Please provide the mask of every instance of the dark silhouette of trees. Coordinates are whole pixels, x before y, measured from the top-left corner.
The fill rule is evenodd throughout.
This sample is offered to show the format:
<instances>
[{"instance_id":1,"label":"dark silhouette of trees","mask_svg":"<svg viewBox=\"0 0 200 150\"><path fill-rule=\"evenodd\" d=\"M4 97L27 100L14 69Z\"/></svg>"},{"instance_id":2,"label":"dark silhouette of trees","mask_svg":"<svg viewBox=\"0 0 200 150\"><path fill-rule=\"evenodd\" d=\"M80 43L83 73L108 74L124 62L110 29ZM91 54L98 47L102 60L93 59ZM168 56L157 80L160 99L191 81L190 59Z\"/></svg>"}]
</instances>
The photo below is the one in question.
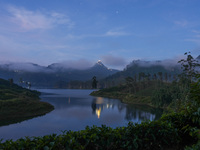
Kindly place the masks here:
<instances>
[{"instance_id":1,"label":"dark silhouette of trees","mask_svg":"<svg viewBox=\"0 0 200 150\"><path fill-rule=\"evenodd\" d=\"M164 107L170 105L171 108L178 112L182 110L186 109L185 106L190 106L194 105L195 107L195 102L194 104L193 100L199 101L200 95L200 83L200 75L195 67L200 66L196 60L194 60L190 53L185 53L186 56L187 54L187 59L182 59L177 63L181 63L182 72L179 76L173 75L173 79L174 81L170 84L163 84L158 87L154 92L152 96L152 104L158 107ZM169 79L167 74L166 73L164 74L165 80L166 81L167 81L171 78L171 74L169 74ZM161 80L161 72L158 72L159 77Z\"/></svg>"},{"instance_id":2,"label":"dark silhouette of trees","mask_svg":"<svg viewBox=\"0 0 200 150\"><path fill-rule=\"evenodd\" d=\"M169 75L169 79L167 80L171 81L171 76L172 76L170 72Z\"/></svg>"},{"instance_id":3,"label":"dark silhouette of trees","mask_svg":"<svg viewBox=\"0 0 200 150\"><path fill-rule=\"evenodd\" d=\"M181 68L183 71L183 73L179 76L180 78L189 79L189 80L191 83L194 77L195 79L195 76L199 73L194 69L198 66L200 66L200 65L197 60L194 59L190 54L190 52L187 53L187 51L184 55L188 56L187 57L186 59L182 59L179 61L177 62L181 64Z\"/></svg>"},{"instance_id":4,"label":"dark silhouette of trees","mask_svg":"<svg viewBox=\"0 0 200 150\"><path fill-rule=\"evenodd\" d=\"M165 82L169 81L168 80L168 74L169 73L165 72Z\"/></svg>"},{"instance_id":5,"label":"dark silhouette of trees","mask_svg":"<svg viewBox=\"0 0 200 150\"><path fill-rule=\"evenodd\" d=\"M153 78L153 80L157 80L157 77L156 73L154 73Z\"/></svg>"},{"instance_id":6,"label":"dark silhouette of trees","mask_svg":"<svg viewBox=\"0 0 200 150\"><path fill-rule=\"evenodd\" d=\"M95 76L91 79L93 80L92 83L92 88L95 89L97 88L97 85L98 81L96 80L96 76Z\"/></svg>"},{"instance_id":7,"label":"dark silhouette of trees","mask_svg":"<svg viewBox=\"0 0 200 150\"><path fill-rule=\"evenodd\" d=\"M158 76L159 76L161 82L163 80L163 76L162 78L163 73L162 72L158 72Z\"/></svg>"},{"instance_id":8,"label":"dark silhouette of trees","mask_svg":"<svg viewBox=\"0 0 200 150\"><path fill-rule=\"evenodd\" d=\"M135 81L132 77L128 77L124 79L126 80L126 84L127 85L129 89L129 93L134 92L135 92Z\"/></svg>"},{"instance_id":9,"label":"dark silhouette of trees","mask_svg":"<svg viewBox=\"0 0 200 150\"><path fill-rule=\"evenodd\" d=\"M9 78L10 85L13 85L13 81L14 82L12 78L10 80Z\"/></svg>"}]
</instances>

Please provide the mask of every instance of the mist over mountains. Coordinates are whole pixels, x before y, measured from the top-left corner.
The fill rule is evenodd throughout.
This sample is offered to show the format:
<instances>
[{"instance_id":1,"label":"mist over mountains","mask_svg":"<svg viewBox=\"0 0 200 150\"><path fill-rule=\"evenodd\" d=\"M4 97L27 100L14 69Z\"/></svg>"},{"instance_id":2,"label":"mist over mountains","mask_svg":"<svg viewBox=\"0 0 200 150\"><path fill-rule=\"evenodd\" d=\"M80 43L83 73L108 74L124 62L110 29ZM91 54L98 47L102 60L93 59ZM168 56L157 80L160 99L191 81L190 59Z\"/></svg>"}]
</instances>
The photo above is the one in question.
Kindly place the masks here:
<instances>
[{"instance_id":1,"label":"mist over mountains","mask_svg":"<svg viewBox=\"0 0 200 150\"><path fill-rule=\"evenodd\" d=\"M16 83L18 83L20 79L21 80L31 82L32 86L39 87L50 87L52 88L58 84L62 83L67 84L71 81L84 81L91 80L93 76L95 76L99 79L101 79L118 72L118 70L112 69L107 68L101 61L99 61L91 67L89 67L85 69L81 68L81 69L67 67L60 63L55 63L50 65L46 67L31 63L12 63L0 65L0 78L6 79L13 78Z\"/></svg>"},{"instance_id":2,"label":"mist over mountains","mask_svg":"<svg viewBox=\"0 0 200 150\"><path fill-rule=\"evenodd\" d=\"M114 86L124 82L125 78L129 76L133 77L141 72L152 75L162 71L163 74L170 74L170 76L178 75L181 71L180 66L176 60L171 59L171 60L154 61L134 60L130 63L121 71L114 69L110 69L103 64L100 60L92 66L90 62L84 60L77 62L72 62L68 61L60 63L54 63L48 66L42 66L32 63L16 63L0 64L0 78L7 79L13 78L15 83L19 83L20 80L30 82L32 86L36 87L45 88L70 88L72 87L77 88L81 87L90 88L90 83L93 76L96 76L99 82L99 87L103 88L105 87ZM196 58L200 63L200 55Z\"/></svg>"},{"instance_id":3,"label":"mist over mountains","mask_svg":"<svg viewBox=\"0 0 200 150\"><path fill-rule=\"evenodd\" d=\"M123 69L125 70L116 73L101 80L101 87L109 87L118 85L124 83L126 77L139 78L139 73L143 73L147 75L149 74L152 79L154 75L154 74L158 74L158 72L162 72L163 78L165 77L163 76L167 76L168 80L171 81L175 79L182 71L181 68L181 64L178 63L179 60L173 59L169 59L167 60L153 61L135 60L134 60ZM200 62L200 55L194 60L197 60L199 64ZM196 69L200 71L200 67Z\"/></svg>"}]
</instances>

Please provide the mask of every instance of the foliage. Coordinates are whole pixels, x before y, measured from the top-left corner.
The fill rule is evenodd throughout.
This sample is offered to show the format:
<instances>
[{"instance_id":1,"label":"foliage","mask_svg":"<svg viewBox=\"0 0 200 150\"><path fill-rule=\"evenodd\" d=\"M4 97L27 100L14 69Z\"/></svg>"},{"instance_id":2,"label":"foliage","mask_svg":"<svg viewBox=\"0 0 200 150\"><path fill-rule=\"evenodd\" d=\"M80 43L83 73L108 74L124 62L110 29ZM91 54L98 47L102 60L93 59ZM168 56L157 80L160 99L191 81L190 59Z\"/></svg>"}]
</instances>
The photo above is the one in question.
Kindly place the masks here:
<instances>
[{"instance_id":1,"label":"foliage","mask_svg":"<svg viewBox=\"0 0 200 150\"><path fill-rule=\"evenodd\" d=\"M140 124L134 124L130 122L126 127L119 127L114 129L110 127L103 125L100 127L95 126L91 127L86 126L85 130L77 131L64 131L63 134L59 135L54 134L41 137L28 137L19 139L16 141L9 140L0 142L0 149L100 149L110 149L108 150L117 149L143 149L147 150L154 149L183 149L186 145L190 145L196 143L198 139L195 133L197 133L199 126L197 122L192 121L191 115L186 115L182 113L174 113L167 115L163 116L162 118L156 121L148 122L143 122Z\"/></svg>"},{"instance_id":2,"label":"foliage","mask_svg":"<svg viewBox=\"0 0 200 150\"><path fill-rule=\"evenodd\" d=\"M182 72L181 77L185 79L189 79L191 82L192 80L198 73L196 70L196 67L199 66L200 66L200 65L197 60L194 59L190 54L190 52L187 53L187 52L183 55L187 55L187 59L182 59L179 61L177 62L179 63L183 66L181 67L183 71L183 74Z\"/></svg>"},{"instance_id":3,"label":"foliage","mask_svg":"<svg viewBox=\"0 0 200 150\"><path fill-rule=\"evenodd\" d=\"M193 99L199 103L200 103L200 74L196 75L196 77L197 81L194 83L192 83L190 93L191 93L190 97L191 96L190 98Z\"/></svg>"},{"instance_id":4,"label":"foliage","mask_svg":"<svg viewBox=\"0 0 200 150\"><path fill-rule=\"evenodd\" d=\"M179 103L183 103L189 92L189 88L183 87L182 84L180 86L180 82L176 82L174 81L173 83L163 84L153 91L152 97L151 100L153 105L157 107L166 107L170 105L172 106L170 107L175 107L174 110L178 109L179 111Z\"/></svg>"},{"instance_id":5,"label":"foliage","mask_svg":"<svg viewBox=\"0 0 200 150\"><path fill-rule=\"evenodd\" d=\"M162 116L160 120L165 122L168 123L169 123L173 126L178 129L179 135L182 139L182 142L186 144L189 144L198 140L198 137L197 137L195 132L199 130L198 129L200 126L199 122L195 121L193 118L193 114L187 114L187 115L184 113L173 113L169 115L166 115ZM200 115L197 116L200 117Z\"/></svg>"},{"instance_id":6,"label":"foliage","mask_svg":"<svg viewBox=\"0 0 200 150\"><path fill-rule=\"evenodd\" d=\"M200 141L196 142L198 143L191 145L193 146L186 146L185 150L199 150L200 148Z\"/></svg>"},{"instance_id":7,"label":"foliage","mask_svg":"<svg viewBox=\"0 0 200 150\"><path fill-rule=\"evenodd\" d=\"M121 127L113 129L104 125L100 127L95 126L91 127L86 127L86 129L81 131L64 131L63 134L59 135L52 134L47 136L39 137L35 137L31 138L27 137L23 139L19 139L16 141L8 140L0 144L0 149L147 149L145 150L152 149L162 149L170 147L172 144L175 148L179 147L181 140L178 134L178 130L169 124L164 123L166 122L154 121L156 122L145 122L138 124L129 123L127 127Z\"/></svg>"}]
</instances>

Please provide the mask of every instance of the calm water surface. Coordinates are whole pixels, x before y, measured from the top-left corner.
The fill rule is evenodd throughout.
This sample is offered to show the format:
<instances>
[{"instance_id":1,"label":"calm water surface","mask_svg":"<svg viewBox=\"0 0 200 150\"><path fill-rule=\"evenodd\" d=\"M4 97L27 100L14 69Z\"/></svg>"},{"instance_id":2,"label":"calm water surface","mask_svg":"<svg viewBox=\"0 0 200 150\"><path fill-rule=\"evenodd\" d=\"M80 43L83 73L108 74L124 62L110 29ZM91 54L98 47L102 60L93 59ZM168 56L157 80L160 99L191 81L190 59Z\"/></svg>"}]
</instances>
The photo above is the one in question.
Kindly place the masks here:
<instances>
[{"instance_id":1,"label":"calm water surface","mask_svg":"<svg viewBox=\"0 0 200 150\"><path fill-rule=\"evenodd\" d=\"M54 105L55 109L51 112L43 116L24 121L19 123L13 124L6 126L0 127L0 138L7 139L11 139L15 140L22 137L29 136L41 136L54 133L60 134L65 130L80 130L84 129L87 125L90 126L94 125L101 126L102 124L113 127L123 126L127 125L129 121L139 123L144 120L154 120L158 119L162 115L162 111L160 109L156 109L145 106L137 105L131 105L122 103L118 100L99 97L95 97L88 95L94 90L81 90L59 89L39 89L40 93L42 91L41 100L49 103Z\"/></svg>"}]
</instances>

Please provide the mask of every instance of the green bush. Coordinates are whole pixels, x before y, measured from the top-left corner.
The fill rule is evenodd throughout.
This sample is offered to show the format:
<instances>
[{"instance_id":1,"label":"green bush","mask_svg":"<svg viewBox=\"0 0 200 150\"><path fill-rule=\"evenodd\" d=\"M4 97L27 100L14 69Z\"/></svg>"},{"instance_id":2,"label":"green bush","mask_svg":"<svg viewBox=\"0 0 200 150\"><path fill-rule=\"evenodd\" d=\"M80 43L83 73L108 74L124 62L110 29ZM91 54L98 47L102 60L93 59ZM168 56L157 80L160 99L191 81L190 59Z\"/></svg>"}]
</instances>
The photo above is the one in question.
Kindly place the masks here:
<instances>
[{"instance_id":1,"label":"green bush","mask_svg":"<svg viewBox=\"0 0 200 150\"><path fill-rule=\"evenodd\" d=\"M121 127L114 129L103 125L100 127L92 126L94 127L86 127L85 130L73 132L74 131L66 131L62 133L64 134L58 135L53 134L48 136L28 138L20 139L16 141L8 140L3 143L0 143L0 149L103 149L145 149L145 150L152 149L162 149L170 147L172 144L174 148L178 147L178 146L181 141L180 137L178 134L178 130L169 124L163 123L165 122L156 121L154 122L145 122L138 124L129 123L127 127Z\"/></svg>"}]
</instances>

